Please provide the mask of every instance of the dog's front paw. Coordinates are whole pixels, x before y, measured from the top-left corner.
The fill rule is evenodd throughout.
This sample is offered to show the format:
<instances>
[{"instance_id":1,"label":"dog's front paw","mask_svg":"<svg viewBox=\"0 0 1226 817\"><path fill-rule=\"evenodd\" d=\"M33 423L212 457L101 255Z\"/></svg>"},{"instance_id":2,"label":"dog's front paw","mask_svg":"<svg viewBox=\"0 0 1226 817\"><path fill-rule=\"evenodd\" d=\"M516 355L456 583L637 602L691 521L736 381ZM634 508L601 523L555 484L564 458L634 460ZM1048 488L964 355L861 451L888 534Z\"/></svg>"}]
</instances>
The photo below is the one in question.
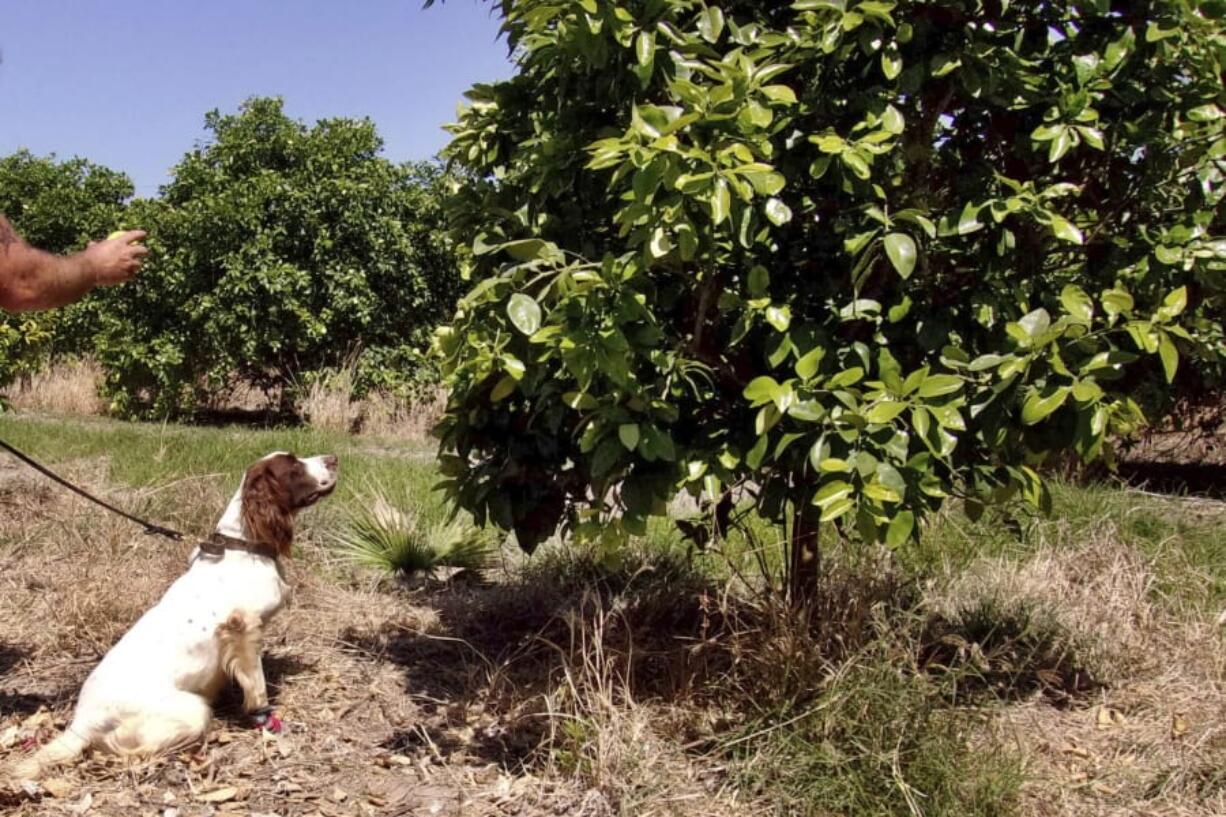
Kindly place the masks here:
<instances>
[{"instance_id":1,"label":"dog's front paw","mask_svg":"<svg viewBox=\"0 0 1226 817\"><path fill-rule=\"evenodd\" d=\"M283 724L281 720L271 708L267 708L253 713L253 728L258 728L273 734L280 734L283 729Z\"/></svg>"}]
</instances>

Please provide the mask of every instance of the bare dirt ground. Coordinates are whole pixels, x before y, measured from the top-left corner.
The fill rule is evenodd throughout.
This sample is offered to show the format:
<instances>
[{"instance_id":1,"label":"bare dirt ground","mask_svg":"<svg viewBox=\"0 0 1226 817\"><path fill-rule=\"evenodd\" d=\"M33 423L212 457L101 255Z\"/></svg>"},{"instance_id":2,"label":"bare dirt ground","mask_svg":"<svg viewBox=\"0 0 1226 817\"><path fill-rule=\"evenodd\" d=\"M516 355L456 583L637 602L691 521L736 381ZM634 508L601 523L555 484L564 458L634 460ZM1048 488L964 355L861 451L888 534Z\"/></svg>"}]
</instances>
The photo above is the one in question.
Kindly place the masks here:
<instances>
[{"instance_id":1,"label":"bare dirt ground","mask_svg":"<svg viewBox=\"0 0 1226 817\"><path fill-rule=\"evenodd\" d=\"M205 744L173 757L135 763L96 755L51 773L39 786L0 792L0 813L22 816L40 814L191 816L221 814L280 815L608 815L616 811L606 792L549 773L534 774L524 760L540 756L544 723L540 695L552 671L530 655L541 652L535 637L554 614L545 598L527 598L469 576L408 589L336 579L327 551L306 537L289 572L296 591L291 605L273 620L264 650L270 696L286 727L281 735L262 733L245 724L234 689L222 698ZM80 685L102 655L184 569L190 546L142 536L131 527L0 462L0 536L17 542L0 554L0 766L49 739L66 725ZM646 813L734 813L714 787L684 769L671 779L678 785ZM68 475L88 482L102 478L98 462L70 466ZM201 497L198 490L183 499L221 508L221 495Z\"/></svg>"}]
</instances>

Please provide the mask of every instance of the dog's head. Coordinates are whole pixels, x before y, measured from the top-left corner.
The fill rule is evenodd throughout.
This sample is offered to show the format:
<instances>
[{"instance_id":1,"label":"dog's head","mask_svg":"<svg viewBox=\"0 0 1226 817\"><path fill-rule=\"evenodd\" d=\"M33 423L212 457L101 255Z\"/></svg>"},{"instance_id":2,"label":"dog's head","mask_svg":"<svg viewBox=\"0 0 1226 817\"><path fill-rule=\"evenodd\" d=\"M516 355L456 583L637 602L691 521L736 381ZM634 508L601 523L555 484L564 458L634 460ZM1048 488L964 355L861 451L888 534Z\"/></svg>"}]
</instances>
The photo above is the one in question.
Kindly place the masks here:
<instances>
[{"instance_id":1,"label":"dog's head","mask_svg":"<svg viewBox=\"0 0 1226 817\"><path fill-rule=\"evenodd\" d=\"M247 539L275 546L280 555L288 557L292 543L294 513L313 504L334 491L337 482L338 460L334 455L324 455L307 458L299 458L290 453L278 452L267 456L249 467L245 475L241 496L242 521Z\"/></svg>"}]
</instances>

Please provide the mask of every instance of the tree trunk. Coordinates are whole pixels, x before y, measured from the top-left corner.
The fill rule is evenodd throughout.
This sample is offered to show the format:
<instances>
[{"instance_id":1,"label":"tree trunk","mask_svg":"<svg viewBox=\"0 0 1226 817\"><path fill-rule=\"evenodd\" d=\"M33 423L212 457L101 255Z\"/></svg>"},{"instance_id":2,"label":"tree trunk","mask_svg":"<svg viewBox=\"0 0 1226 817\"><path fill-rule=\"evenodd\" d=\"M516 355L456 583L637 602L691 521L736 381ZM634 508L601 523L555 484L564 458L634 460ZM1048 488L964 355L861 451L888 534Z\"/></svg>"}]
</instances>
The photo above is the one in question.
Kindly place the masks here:
<instances>
[{"instance_id":1,"label":"tree trunk","mask_svg":"<svg viewBox=\"0 0 1226 817\"><path fill-rule=\"evenodd\" d=\"M807 502L802 500L794 503L793 508L788 581L788 599L794 609L809 611L813 609L818 599L820 568L819 511Z\"/></svg>"}]
</instances>

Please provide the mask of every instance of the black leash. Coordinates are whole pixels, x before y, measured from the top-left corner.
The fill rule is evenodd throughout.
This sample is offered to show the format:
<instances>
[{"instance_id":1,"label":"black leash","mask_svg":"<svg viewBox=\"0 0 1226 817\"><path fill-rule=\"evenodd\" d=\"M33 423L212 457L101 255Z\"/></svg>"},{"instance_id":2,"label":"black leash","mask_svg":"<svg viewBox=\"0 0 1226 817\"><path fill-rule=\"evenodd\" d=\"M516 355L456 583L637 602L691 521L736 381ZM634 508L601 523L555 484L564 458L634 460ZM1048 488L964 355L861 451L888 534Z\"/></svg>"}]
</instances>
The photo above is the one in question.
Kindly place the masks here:
<instances>
[{"instance_id":1,"label":"black leash","mask_svg":"<svg viewBox=\"0 0 1226 817\"><path fill-rule=\"evenodd\" d=\"M177 531L144 520L130 514L92 495L61 477L4 441L0 439L0 447L6 450L19 460L67 489L115 514L143 527L146 534L163 536L176 541L182 540L184 535Z\"/></svg>"}]
</instances>

